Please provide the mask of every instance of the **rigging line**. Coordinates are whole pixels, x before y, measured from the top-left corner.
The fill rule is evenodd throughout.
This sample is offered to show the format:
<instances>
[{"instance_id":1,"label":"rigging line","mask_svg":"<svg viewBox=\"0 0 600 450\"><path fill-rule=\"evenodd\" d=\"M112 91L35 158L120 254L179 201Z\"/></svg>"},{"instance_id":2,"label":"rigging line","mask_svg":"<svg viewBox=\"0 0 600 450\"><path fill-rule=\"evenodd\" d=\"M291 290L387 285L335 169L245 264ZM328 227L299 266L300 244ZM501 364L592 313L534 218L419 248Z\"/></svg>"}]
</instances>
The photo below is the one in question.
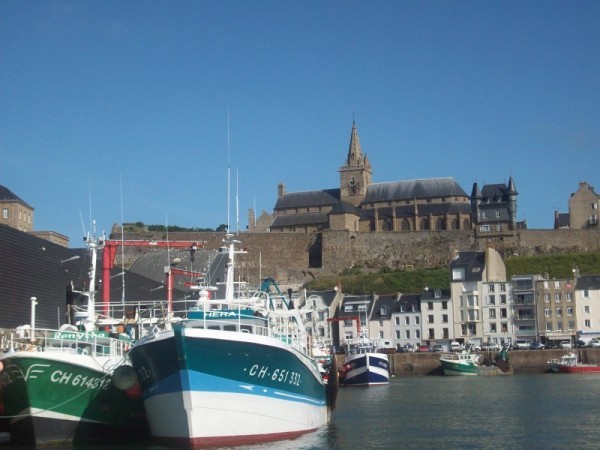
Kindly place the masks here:
<instances>
[{"instance_id":1,"label":"rigging line","mask_svg":"<svg viewBox=\"0 0 600 450\"><path fill-rule=\"evenodd\" d=\"M227 232L231 231L230 230L230 173L231 169L230 152L230 113L228 107L227 116L227 175Z\"/></svg>"},{"instance_id":2,"label":"rigging line","mask_svg":"<svg viewBox=\"0 0 600 450\"><path fill-rule=\"evenodd\" d=\"M121 207L121 264L122 288L121 303L124 304L125 302L125 262L124 229L123 196L123 191L122 174L120 174L120 185Z\"/></svg>"}]
</instances>

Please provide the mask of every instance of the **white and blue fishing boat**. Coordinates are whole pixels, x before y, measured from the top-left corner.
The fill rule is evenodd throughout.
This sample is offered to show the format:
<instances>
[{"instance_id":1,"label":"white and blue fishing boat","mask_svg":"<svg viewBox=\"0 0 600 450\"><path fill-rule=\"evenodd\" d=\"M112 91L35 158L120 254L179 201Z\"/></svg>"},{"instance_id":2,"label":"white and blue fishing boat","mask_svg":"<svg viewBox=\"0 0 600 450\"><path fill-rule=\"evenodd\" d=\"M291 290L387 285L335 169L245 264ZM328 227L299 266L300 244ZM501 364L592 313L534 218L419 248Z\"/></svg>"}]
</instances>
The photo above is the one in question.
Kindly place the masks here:
<instances>
[{"instance_id":1,"label":"white and blue fishing boat","mask_svg":"<svg viewBox=\"0 0 600 450\"><path fill-rule=\"evenodd\" d=\"M347 341L345 356L341 370L340 383L346 386L360 386L383 385L389 383L390 373L390 367L388 355L380 352L374 341L365 336Z\"/></svg>"},{"instance_id":2,"label":"white and blue fishing boat","mask_svg":"<svg viewBox=\"0 0 600 450\"><path fill-rule=\"evenodd\" d=\"M153 438L161 442L196 447L241 445L290 438L315 430L328 422L327 387L307 346L308 340L297 309L281 294L261 291L246 296L234 284L234 261L237 243L231 234L227 234L223 251L228 255L225 299L212 299L215 291L207 286L198 286L199 298L192 310L182 311L173 303L173 317L166 328L142 338L129 352L142 389L145 409ZM335 399L328 404L335 405Z\"/></svg>"}]
</instances>

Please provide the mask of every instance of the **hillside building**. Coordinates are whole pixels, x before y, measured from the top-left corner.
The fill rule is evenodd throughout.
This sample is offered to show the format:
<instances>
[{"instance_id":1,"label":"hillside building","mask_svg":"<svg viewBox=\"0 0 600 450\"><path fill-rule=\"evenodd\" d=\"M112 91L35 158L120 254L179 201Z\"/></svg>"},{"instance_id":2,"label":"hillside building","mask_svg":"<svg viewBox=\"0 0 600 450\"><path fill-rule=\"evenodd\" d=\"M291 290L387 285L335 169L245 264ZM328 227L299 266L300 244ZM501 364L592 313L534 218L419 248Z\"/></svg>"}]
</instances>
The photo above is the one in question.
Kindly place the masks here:
<instances>
[{"instance_id":1,"label":"hillside building","mask_svg":"<svg viewBox=\"0 0 600 450\"><path fill-rule=\"evenodd\" d=\"M478 344L489 341L500 343L511 343L514 335L512 300L506 279L506 269L500 254L492 248L488 248L483 252L459 252L450 264L451 278L451 292L454 320L454 337L462 342Z\"/></svg>"},{"instance_id":2,"label":"hillside building","mask_svg":"<svg viewBox=\"0 0 600 450\"><path fill-rule=\"evenodd\" d=\"M344 164L339 169L339 186L333 188L299 192L287 192L283 183L278 184L278 196L274 209L274 216L269 228L270 232L294 232L309 233L327 230L342 230L368 232L391 232L437 231L465 229L470 230L476 227L482 232L510 232L519 226L516 219L517 193L512 176L507 186L503 184L487 185L480 190L475 182L472 199L452 177L421 179L376 183L372 181L372 167L366 153L362 150L356 124L353 122L348 150ZM250 223L254 223L252 210Z\"/></svg>"}]
</instances>

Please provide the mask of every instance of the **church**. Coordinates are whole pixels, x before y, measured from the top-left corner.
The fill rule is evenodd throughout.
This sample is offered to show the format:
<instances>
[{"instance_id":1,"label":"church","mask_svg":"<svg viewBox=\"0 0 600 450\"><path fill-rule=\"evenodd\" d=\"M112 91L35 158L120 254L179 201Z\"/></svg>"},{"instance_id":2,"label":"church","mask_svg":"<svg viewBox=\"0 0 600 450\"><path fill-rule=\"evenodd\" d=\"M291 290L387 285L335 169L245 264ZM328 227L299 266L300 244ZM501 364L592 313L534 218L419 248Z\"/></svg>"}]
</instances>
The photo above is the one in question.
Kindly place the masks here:
<instances>
[{"instance_id":1,"label":"church","mask_svg":"<svg viewBox=\"0 0 600 450\"><path fill-rule=\"evenodd\" d=\"M312 233L327 230L344 230L358 232L423 232L466 229L485 235L504 234L525 226L516 222L516 198L518 194L511 176L507 184L486 185L481 188L474 182L471 197L452 177L421 179L380 183L372 182L372 168L366 153L362 151L356 123L353 121L347 157L344 165L339 168L339 187L320 190L287 193L283 182L278 185L278 195L273 215L261 216L262 225L269 221L268 232ZM252 210L249 223L255 224Z\"/></svg>"}]
</instances>

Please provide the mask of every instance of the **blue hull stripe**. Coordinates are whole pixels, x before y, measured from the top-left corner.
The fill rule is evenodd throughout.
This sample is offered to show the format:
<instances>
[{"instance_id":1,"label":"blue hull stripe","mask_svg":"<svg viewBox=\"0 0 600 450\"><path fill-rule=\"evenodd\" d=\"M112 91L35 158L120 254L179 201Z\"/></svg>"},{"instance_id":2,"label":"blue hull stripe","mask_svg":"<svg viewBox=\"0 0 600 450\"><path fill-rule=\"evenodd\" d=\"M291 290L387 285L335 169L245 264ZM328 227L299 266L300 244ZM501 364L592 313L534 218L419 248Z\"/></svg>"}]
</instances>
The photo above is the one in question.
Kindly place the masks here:
<instances>
[{"instance_id":1,"label":"blue hull stripe","mask_svg":"<svg viewBox=\"0 0 600 450\"><path fill-rule=\"evenodd\" d=\"M148 397L164 394L178 392L185 392L189 391L253 395L317 405L325 405L325 399L322 400L284 391L254 384L242 383L236 381L188 370L180 370L179 373L174 374L158 382L149 393Z\"/></svg>"}]
</instances>

